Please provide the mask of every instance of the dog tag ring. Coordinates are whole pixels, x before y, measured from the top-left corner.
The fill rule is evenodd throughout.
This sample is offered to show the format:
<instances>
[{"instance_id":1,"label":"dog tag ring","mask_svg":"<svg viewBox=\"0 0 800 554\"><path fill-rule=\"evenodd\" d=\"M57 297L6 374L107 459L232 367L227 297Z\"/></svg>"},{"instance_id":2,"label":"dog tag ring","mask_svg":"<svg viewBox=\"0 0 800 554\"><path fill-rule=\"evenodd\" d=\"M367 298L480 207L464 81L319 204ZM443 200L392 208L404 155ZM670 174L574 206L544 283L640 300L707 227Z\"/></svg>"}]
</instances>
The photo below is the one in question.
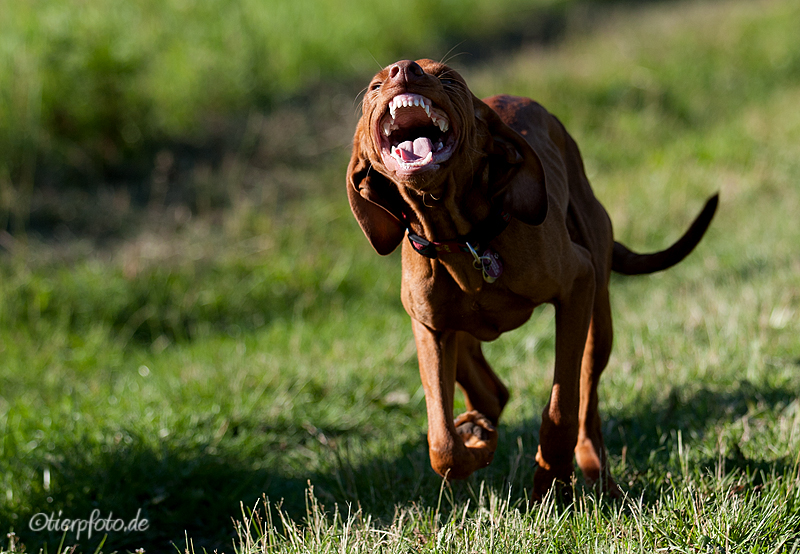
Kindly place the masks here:
<instances>
[{"instance_id":1,"label":"dog tag ring","mask_svg":"<svg viewBox=\"0 0 800 554\"><path fill-rule=\"evenodd\" d=\"M484 280L488 283L493 283L503 273L503 266L499 254L488 248L484 251L482 256L479 256L474 248L470 243L466 243L467 247L474 258L474 268L481 270Z\"/></svg>"},{"instance_id":2,"label":"dog tag ring","mask_svg":"<svg viewBox=\"0 0 800 554\"><path fill-rule=\"evenodd\" d=\"M490 249L486 249L481 257L483 278L488 283L492 283L503 273L503 266L499 254Z\"/></svg>"}]
</instances>

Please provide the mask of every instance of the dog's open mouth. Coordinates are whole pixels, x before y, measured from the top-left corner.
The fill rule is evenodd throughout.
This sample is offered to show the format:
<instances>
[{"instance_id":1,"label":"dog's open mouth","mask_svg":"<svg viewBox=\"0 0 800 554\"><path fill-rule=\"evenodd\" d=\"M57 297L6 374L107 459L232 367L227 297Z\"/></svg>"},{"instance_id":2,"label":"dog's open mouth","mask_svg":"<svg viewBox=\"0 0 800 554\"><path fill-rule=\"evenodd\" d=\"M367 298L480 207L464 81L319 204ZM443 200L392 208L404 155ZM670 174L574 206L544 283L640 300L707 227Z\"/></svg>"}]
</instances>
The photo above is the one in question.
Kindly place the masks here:
<instances>
[{"instance_id":1,"label":"dog's open mouth","mask_svg":"<svg viewBox=\"0 0 800 554\"><path fill-rule=\"evenodd\" d=\"M386 113L379 123L379 132L382 158L387 168L401 174L411 174L423 171L439 169L439 164L451 158L455 145L455 135L451 129L449 118L427 98L421 95L404 93L396 96L389 102Z\"/></svg>"}]
</instances>

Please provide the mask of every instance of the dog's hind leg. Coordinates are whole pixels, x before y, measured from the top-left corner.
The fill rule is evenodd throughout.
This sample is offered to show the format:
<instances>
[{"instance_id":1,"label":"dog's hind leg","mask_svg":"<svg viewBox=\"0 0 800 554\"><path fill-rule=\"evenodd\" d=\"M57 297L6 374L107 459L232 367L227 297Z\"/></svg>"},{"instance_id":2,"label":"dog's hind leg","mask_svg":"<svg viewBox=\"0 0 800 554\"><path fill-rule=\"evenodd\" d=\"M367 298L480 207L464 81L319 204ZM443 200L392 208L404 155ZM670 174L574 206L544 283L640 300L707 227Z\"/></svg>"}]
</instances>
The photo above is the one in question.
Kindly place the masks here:
<instances>
[{"instance_id":1,"label":"dog's hind leg","mask_svg":"<svg viewBox=\"0 0 800 554\"><path fill-rule=\"evenodd\" d=\"M574 245L572 251L566 252L562 293L553 302L556 309L556 334L554 378L549 401L543 410L539 438L539 446L536 458L538 466L534 475L532 497L536 500L543 499L555 482L560 492L568 496L570 492L568 488L574 471L573 458L579 434L580 392L580 376L583 350L592 317L596 284L594 270L589 252L579 245Z\"/></svg>"},{"instance_id":2,"label":"dog's hind leg","mask_svg":"<svg viewBox=\"0 0 800 554\"><path fill-rule=\"evenodd\" d=\"M576 461L588 483L598 485L608 496L619 497L620 490L609 473L607 456L602 435L600 415L598 409L598 386L600 377L609 360L613 337L611 313L607 284L605 282L596 292L592 318L583 354L581 370L578 442L575 449Z\"/></svg>"},{"instance_id":3,"label":"dog's hind leg","mask_svg":"<svg viewBox=\"0 0 800 554\"><path fill-rule=\"evenodd\" d=\"M457 371L456 376L457 382L465 396L468 411L477 411L489 419L493 425L497 425L502 411L509 398L509 393L506 387L492 369L483 355L480 341L472 336L465 332L458 332L458 338Z\"/></svg>"}]
</instances>

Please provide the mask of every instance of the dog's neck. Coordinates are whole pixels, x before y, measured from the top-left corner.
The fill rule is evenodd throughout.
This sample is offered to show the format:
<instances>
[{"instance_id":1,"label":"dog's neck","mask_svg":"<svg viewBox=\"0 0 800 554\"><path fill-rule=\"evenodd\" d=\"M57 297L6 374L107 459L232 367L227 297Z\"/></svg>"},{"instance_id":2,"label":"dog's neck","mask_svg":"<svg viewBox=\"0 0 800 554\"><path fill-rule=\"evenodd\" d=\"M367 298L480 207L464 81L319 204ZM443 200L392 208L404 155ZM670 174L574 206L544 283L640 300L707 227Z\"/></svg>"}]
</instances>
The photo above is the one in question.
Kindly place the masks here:
<instances>
[{"instance_id":1,"label":"dog's neck","mask_svg":"<svg viewBox=\"0 0 800 554\"><path fill-rule=\"evenodd\" d=\"M415 188L398 186L400 193L412 212L407 214L409 226L413 232L431 241L442 241L469 234L475 226L490 215L492 207L487 194L482 167L482 159L477 159L474 164L466 164L457 170L450 171L436 187L431 187L423 192Z\"/></svg>"}]
</instances>

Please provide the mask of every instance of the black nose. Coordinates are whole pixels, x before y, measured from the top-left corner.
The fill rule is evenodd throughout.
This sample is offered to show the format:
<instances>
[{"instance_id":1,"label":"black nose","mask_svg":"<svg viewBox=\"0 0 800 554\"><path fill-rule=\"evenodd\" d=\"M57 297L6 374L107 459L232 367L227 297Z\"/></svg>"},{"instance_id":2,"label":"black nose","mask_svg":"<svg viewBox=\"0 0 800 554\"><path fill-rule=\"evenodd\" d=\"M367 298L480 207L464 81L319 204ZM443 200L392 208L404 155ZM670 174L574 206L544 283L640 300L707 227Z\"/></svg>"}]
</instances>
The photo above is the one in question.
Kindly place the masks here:
<instances>
[{"instance_id":1,"label":"black nose","mask_svg":"<svg viewBox=\"0 0 800 554\"><path fill-rule=\"evenodd\" d=\"M416 62L408 60L404 60L396 63L389 68L389 80L400 83L410 83L415 81L426 74L424 71Z\"/></svg>"}]
</instances>

